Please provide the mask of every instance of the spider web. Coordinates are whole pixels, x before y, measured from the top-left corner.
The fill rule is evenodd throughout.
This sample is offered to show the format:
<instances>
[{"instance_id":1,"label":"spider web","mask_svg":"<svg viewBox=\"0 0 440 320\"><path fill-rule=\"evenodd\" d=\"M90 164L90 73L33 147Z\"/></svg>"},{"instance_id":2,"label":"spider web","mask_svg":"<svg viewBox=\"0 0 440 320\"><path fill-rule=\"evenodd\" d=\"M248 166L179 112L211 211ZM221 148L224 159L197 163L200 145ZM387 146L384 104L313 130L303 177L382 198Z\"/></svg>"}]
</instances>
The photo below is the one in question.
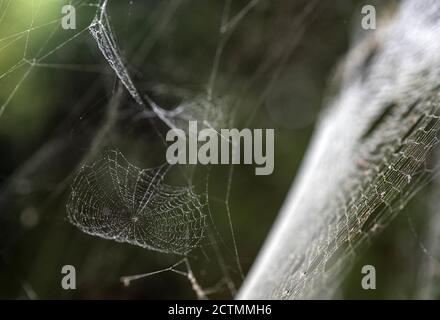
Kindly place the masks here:
<instances>
[{"instance_id":1,"label":"spider web","mask_svg":"<svg viewBox=\"0 0 440 320\"><path fill-rule=\"evenodd\" d=\"M45 1L33 0L30 16L22 30L0 36L0 52L16 46L21 48L16 61L5 63L0 72L0 81L8 85L10 93L0 106L0 118L6 116L14 98L37 68L97 73L101 75L100 82L105 83L110 97L103 123L99 127L78 166L55 188L48 202L66 190L73 179L72 190L67 207L69 220L83 231L92 235L121 242L125 242L156 251L183 256L168 268L120 279L127 285L132 281L166 272L172 272L186 277L198 298L205 298L211 293L227 288L232 296L243 276L238 238L233 221L234 217L230 204L234 175L233 166L228 169L226 192L221 199L210 198L209 175L206 179L206 189L195 193L193 186L197 169L191 169L186 177L188 187L177 187L163 183L167 167L138 168L127 161L120 151L110 150L93 162L94 155L110 141L109 136L120 118L128 118L130 123L147 118L158 136L162 136L161 127L153 120L157 118L169 128L186 128L188 121L195 120L202 126L216 129L230 126L234 118L231 106L235 102L217 89L223 52L234 32L252 11L262 0L249 0L237 13L232 13L230 1L226 0L222 8L218 42L209 76L206 80L206 93L199 92L168 108L160 104L151 93L153 89L140 86L138 81L143 75L131 65L132 60L125 58L112 25L117 14L112 15L109 7L113 1L69 1L81 12L92 11L92 17L84 26L66 35L64 39L54 38L60 31L60 18L39 20ZM332 176L332 188L322 190L323 195L334 194L323 202L320 194L305 211L312 212L311 217L304 220L307 226L318 226L313 233L306 227L293 233L296 238L283 238L282 243L304 242L305 251L299 254L292 250L286 260L293 262L288 269L280 268L271 272L264 280L283 273L282 285L265 296L288 298L315 296L318 291L332 291L333 281L341 278L339 269L357 259L362 248L372 241L374 235L388 224L417 190L426 184L434 170L429 164L429 155L438 143L439 116L437 91L424 91L412 97L405 93L389 95L381 86L389 88L393 73L378 78L375 72L365 80L376 83L371 90L361 96L367 99L372 96L378 97L380 108L368 108L362 111L346 107L345 113L380 119L377 123L371 120L370 127L359 126L359 134L348 141L359 143L354 152L353 166L340 163L334 172L347 171L346 175ZM311 1L306 8L292 23L288 34L294 38L276 58L278 64L264 63L253 73L253 78L236 91L245 97L249 86L265 72L271 74L247 120L249 124L263 103L275 80L315 14L316 1ZM223 251L216 254L216 262L222 270L221 288L207 289L201 287L196 279L197 273L192 269L193 251L210 246L217 252L231 238L232 245L227 244L226 255ZM85 64L53 63L58 55L81 36L90 40L92 51L103 55L95 61L103 61L111 68L110 72L99 64ZM329 112L322 122L321 136L330 132L332 139L321 139L327 147L338 147L336 141L346 136L346 126L341 131L329 129L334 124L348 119ZM151 37L133 60L149 51L164 29L167 19L173 19L175 10L183 1L163 5L167 13L163 23L157 23ZM50 144L24 167L23 172L33 172L44 160L50 163L51 155L61 148L62 142ZM220 214L226 215L230 234L219 234L213 221ZM0 24L6 18L14 0L0 1ZM33 44L33 36L43 30L49 36L45 44L37 48ZM124 106L119 81L134 101L135 105ZM224 206L224 212L212 212L208 202L217 201ZM325 158L332 153L327 149L321 156L328 163L338 163L338 158ZM308 172L330 171L322 161L318 167ZM389 45L390 54L401 49L396 43ZM389 61L385 59L375 68L382 70ZM234 258L235 266L225 262L230 255ZM321 181L314 185L315 190L321 189ZM405 78L411 88L417 84ZM393 104L395 96L404 97ZM15 180L22 175L18 173L10 180ZM346 81L354 79L347 76Z\"/></svg>"},{"instance_id":2,"label":"spider web","mask_svg":"<svg viewBox=\"0 0 440 320\"><path fill-rule=\"evenodd\" d=\"M190 187L173 187L163 183L166 168L141 169L129 163L119 151L106 151L98 161L88 163L103 145L106 138L122 115L120 111L121 93L119 89L113 89L106 119L90 144L90 150L79 162L84 163L55 188L47 202L58 196L68 187L69 180L73 179L72 189L67 206L68 220L86 233L120 242L125 242L165 253L184 255L185 259L162 271L171 271L183 275L189 280L198 298L206 298L206 294L222 289L200 289L190 265L188 253L209 237L211 246L215 247L216 257L223 273L223 282L233 296L236 288L219 247L220 243L224 244L218 231L206 230L215 226L206 226L206 216L202 211L206 209L209 189L208 182L203 196L196 195ZM230 1L225 1L222 22L219 28L220 40L215 56L207 92L186 100L169 110L160 107L149 95L137 89L118 47L107 11L108 1L69 1L77 9L77 15L93 12L93 19L78 30L61 32L59 13L52 21L43 15L46 9L44 1L34 0L31 4L31 16L24 31L13 32L0 37L1 50L23 46L23 55L0 72L0 80L9 85L14 84L0 108L0 118L5 113L33 71L39 68L82 72L105 73L100 65L87 64L54 63L49 60L65 50L67 46L89 32L106 61L140 108L141 115L149 119L157 117L170 128L186 128L190 120L198 121L201 126L216 129L229 126L233 118L226 99L215 96L214 89L223 48L227 41L226 37L232 33L239 23L259 1L252 1L229 20ZM29 173L37 170L38 166L49 155L60 151L60 144L48 143L44 148L10 179L10 188L15 189L15 182L25 178ZM237 266L243 278L229 201L233 170L231 165L226 197L222 202L226 208ZM2 12L0 19L9 18L7 14L14 6L12 1L0 1ZM43 45L35 46L33 37L40 32L48 38ZM156 272L123 278L125 284ZM184 266L186 271L176 270L176 266ZM27 284L22 288L27 292L31 292ZM157 126L151 122L160 137ZM62 33L68 37L55 37ZM187 177L189 186L193 178ZM33 292L29 297L38 296ZM23 2L23 7L30 2Z\"/></svg>"},{"instance_id":3,"label":"spider web","mask_svg":"<svg viewBox=\"0 0 440 320\"><path fill-rule=\"evenodd\" d=\"M211 77L211 83L209 87L207 96L200 96L192 100L184 102L176 107L171 111L165 110L155 103L151 97L147 94L141 95L135 86L124 63L113 35L106 10L108 1L104 0L101 3L89 30L96 42L102 54L138 105L148 113L147 105L150 107L154 114L166 124L170 129L178 128L187 129L190 121L196 121L203 126L216 130L226 125L231 123L232 118L226 113L228 109L227 104L222 100L213 98L213 86L215 78L216 69L219 62L219 49L217 49L217 53ZM233 244L238 268L242 277L243 277L234 230L232 224L228 200L230 189L229 186L225 201ZM187 270L185 274L192 284L192 287L200 299L206 297L196 283L188 261L185 259ZM231 280L226 267L222 267L224 273L227 285L232 295L235 293L235 286ZM250 10L248 6L239 12L234 24L237 24L240 16L244 16L242 12ZM138 279L152 274L148 273L138 277L138 275L125 277L122 279ZM225 12L229 7L231 2L227 1L225 7ZM223 265L223 259L220 258L219 264ZM224 15L221 23L228 17ZM223 23L219 30L224 30ZM229 180L232 174L232 166ZM176 271L172 267L170 271ZM254 1L254 5L259 1ZM223 45L222 41L219 46Z\"/></svg>"},{"instance_id":4,"label":"spider web","mask_svg":"<svg viewBox=\"0 0 440 320\"><path fill-rule=\"evenodd\" d=\"M52 57L59 51L86 31L88 28L83 28L79 31L77 31L71 36L55 40L55 35L60 33L62 16L50 20L46 18L41 18L42 14L49 4L39 1L31 0L31 9L25 7L29 2L20 0L15 2L11 0L3 0L0 4L0 9L2 13L0 17L0 23L6 25L7 20L13 18L19 19L19 17L6 14L13 9L17 10L14 6L22 6L21 11L27 13L31 11L30 22L26 21L28 25L24 31L11 32L5 28L9 35L2 35L0 38L0 51L13 50L18 47L23 47L23 54L16 57L16 61L5 64L6 69L2 69L0 73L0 82L13 84L9 95L4 101L0 107L0 118L12 100L31 73L34 68L59 68L87 70L87 66L62 64L48 62L47 60ZM79 12L85 11L86 15L88 9L96 6L96 2L90 1L79 0L68 2L76 7ZM42 45L34 48L34 43L31 35L44 32L47 38ZM91 66L91 72L97 70L95 66ZM16 77L19 80L7 79Z\"/></svg>"},{"instance_id":5,"label":"spider web","mask_svg":"<svg viewBox=\"0 0 440 320\"><path fill-rule=\"evenodd\" d=\"M414 1L405 3L398 12L394 21L378 35L367 37L352 50L346 61L340 95L335 97L316 134L316 139L305 162L304 172L311 174L301 176L291 200L286 206L281 219L289 217L289 225L279 222L280 230L269 239L265 253L260 258L260 264L241 293L242 298L302 298L331 297L347 272L359 255L405 206L410 199L438 173L438 166L432 160L432 155L438 147L440 123L440 98L437 74L439 66L438 56L430 54L438 49L430 46L431 41L437 36L436 29L426 22L425 17L438 11L438 5L420 5ZM396 65L404 65L401 72L396 72ZM347 135L347 126L350 122L352 131ZM335 143L335 137L343 138L339 143ZM280 252L289 252L287 259ZM313 194L314 201L306 201ZM279 243L287 244L280 249Z\"/></svg>"},{"instance_id":6,"label":"spider web","mask_svg":"<svg viewBox=\"0 0 440 320\"><path fill-rule=\"evenodd\" d=\"M80 170L73 183L71 195L67 207L69 221L85 232L92 235L121 242L125 242L165 253L173 253L185 255L203 240L205 229L205 216L202 211L206 203L189 188L172 187L163 183L163 179L168 167L162 167L145 170L140 169L128 162L120 152L113 150L107 150L102 157L90 166L85 166Z\"/></svg>"},{"instance_id":7,"label":"spider web","mask_svg":"<svg viewBox=\"0 0 440 320\"><path fill-rule=\"evenodd\" d=\"M173 111L166 111L153 101L153 99L146 94L142 96L134 84L128 71L124 63L113 34L106 10L108 4L108 0L103 0L92 23L89 27L89 31L95 40L102 54L137 104L148 111L145 100L155 115L171 128L177 127L187 129L189 121L198 121L204 126L211 128L218 129L227 124L229 117L225 109L226 103L215 103L212 99L212 89L208 89L209 91L208 97L202 96L177 106ZM240 12L236 18L238 19L244 14ZM248 11L247 7L241 11ZM235 26L238 21L233 21ZM251 3L256 3L256 0ZM213 78L216 78L214 73Z\"/></svg>"}]
</instances>

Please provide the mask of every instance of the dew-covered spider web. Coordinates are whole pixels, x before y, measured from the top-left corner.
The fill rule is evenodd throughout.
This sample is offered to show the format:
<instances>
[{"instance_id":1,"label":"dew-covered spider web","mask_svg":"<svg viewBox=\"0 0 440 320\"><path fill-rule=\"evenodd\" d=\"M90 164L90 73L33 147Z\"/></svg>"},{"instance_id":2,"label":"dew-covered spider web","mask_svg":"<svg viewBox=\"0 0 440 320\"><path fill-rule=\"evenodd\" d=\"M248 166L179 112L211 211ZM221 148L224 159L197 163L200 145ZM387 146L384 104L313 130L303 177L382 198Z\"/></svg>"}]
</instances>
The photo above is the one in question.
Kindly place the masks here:
<instances>
[{"instance_id":1,"label":"dew-covered spider web","mask_svg":"<svg viewBox=\"0 0 440 320\"><path fill-rule=\"evenodd\" d=\"M362 251L371 244L375 236L389 224L419 190L427 185L438 172L438 162L433 155L439 144L440 109L438 73L440 58L434 53L438 48L430 45L430 38L438 37L438 27L425 22L425 17L439 11L439 5L425 6L410 2L405 3L382 33L366 36L347 58L342 75L342 89L331 103L327 116L323 118L304 168L305 172L315 172L315 175L301 176L297 189L286 206L281 219L286 219L285 223L279 222L280 227L270 240L257 268L242 293L242 298L271 298L276 297L288 299L332 296L338 285L342 274L351 267ZM418 242L418 250L424 251L429 258L438 257L438 252L429 252ZM286 259L276 252L281 250L289 252L287 263L281 263ZM315 200L307 202L307 198L318 188L321 192L313 196ZM396 72L393 66L402 65L401 72ZM349 126L357 126L354 130L347 131ZM422 31L424 38L417 36ZM341 138L337 143L335 137ZM279 243L287 244L280 247Z\"/></svg>"},{"instance_id":2,"label":"dew-covered spider web","mask_svg":"<svg viewBox=\"0 0 440 320\"><path fill-rule=\"evenodd\" d=\"M163 183L163 179L168 167L160 167L152 169L141 169L129 163L120 152L113 150L107 150L102 157L90 166L84 166L77 175L73 183L71 197L68 202L67 209L69 221L86 233L120 242L125 242L146 248L167 253L185 254L195 247L204 238L205 226L205 216L202 211L206 204L191 189L172 187Z\"/></svg>"},{"instance_id":3,"label":"dew-covered spider web","mask_svg":"<svg viewBox=\"0 0 440 320\"><path fill-rule=\"evenodd\" d=\"M22 51L20 55L9 54L1 70L0 79L6 84L3 91L8 95L2 102L0 116L8 118L10 112L14 112L14 101L26 87L26 81L40 70L96 75L95 86L89 90L91 96L103 85L110 102L95 132L90 132L89 126L82 127L81 120L94 122L94 110L80 110L82 106L97 104L84 94L77 102L78 111L73 113L64 124L73 128L69 135L81 136L79 130L86 128L85 136L91 136L91 140L80 147L84 149L69 174L51 189L50 195L43 203L42 207L47 207L65 192L69 191L66 208L68 221L87 234L126 243L167 254L185 257L165 269L140 275L123 277L123 283L168 271L183 275L191 282L191 287L199 298L206 298L207 294L226 290L233 297L243 275L229 201L234 168L228 167L223 195L211 198L221 210L211 211L209 204L210 185L209 180L210 169L178 168L180 175L184 177L184 185L174 185L163 182L170 168L166 165L141 168L134 165L116 147L104 148L116 140L125 140L116 134L109 138L121 120L150 127L147 134L154 135L162 143L143 149L156 153L164 152L162 123L169 128L188 129L188 121L198 121L200 128L220 129L231 126L235 117L231 108L233 101L226 95L219 95L216 89L223 50L233 32L260 1L250 1L234 7L231 1L224 1L219 8L218 40L210 62L210 70L203 88L196 91L176 88L171 85L163 84L147 86L139 83L140 71L133 69L120 48L111 10L114 1L71 1L55 4L37 0L28 2L1 1L1 19L11 19L23 9L24 17L16 24L11 24L16 30L4 30L0 38L1 50ZM29 184L29 175L39 170L39 165L62 152L66 140L61 137L44 145L10 180L8 188L15 192L16 185ZM153 30L141 47L134 51L133 61L140 61L160 38L160 33L165 31L167 23L176 18L176 11L186 1L175 1L154 6L159 15L155 19L164 21L151 26ZM191 268L192 252L200 248L203 259L217 261L221 276L211 289L201 289ZM76 9L77 27L72 30L64 30L59 12L63 4L69 4ZM69 51L84 40L95 57L93 62L85 62L69 57ZM134 8L142 2L132 1L124 5L126 21L117 25L128 24ZM214 220L223 210L227 233L219 231ZM178 102L161 106L161 95L171 95L178 97ZM28 297L38 297L29 287L26 282L22 286ZM123 98L124 88L133 100ZM33 207L26 212L35 212ZM200 170L202 178L197 179ZM7 203L7 191L4 196Z\"/></svg>"},{"instance_id":4,"label":"dew-covered spider web","mask_svg":"<svg viewBox=\"0 0 440 320\"><path fill-rule=\"evenodd\" d=\"M357 9L354 4L335 6L314 1L225 0L200 2L193 0L150 1L82 0L0 0L0 139L12 140L1 149L2 155L14 154L0 173L0 233L1 273L18 283L17 296L31 298L58 296L58 288L49 287L45 279L59 274L59 265L76 263L83 277L77 298L93 296L93 288L103 287L99 297L117 289L120 295L139 297L148 290L147 296L214 298L235 297L286 195L302 156L322 102L320 96L326 78L347 44L330 35L347 33L347 20ZM344 278L342 270L348 270L421 188L429 186L438 169L432 154L438 145L439 120L437 75L436 58L412 43L411 33L402 38L398 31L407 30L397 22L384 36L367 36L354 47L345 63L342 75L336 70L346 94L334 97L318 124L313 145L296 184L309 181L294 191L297 201L291 212L295 227L273 236L277 244L256 286L247 286L241 294L262 298L301 298L332 294ZM164 138L169 129L189 130L188 121L197 121L199 128L269 127L277 130L276 168L273 177L257 178L242 166L167 165L165 158L167 143ZM423 240L412 227L411 233L431 261L421 267L437 271L437 227L431 228ZM67 3L76 9L76 29L63 29L61 8ZM395 71L400 64L398 56L408 64L408 72L396 77ZM425 297L436 289L426 285L418 291ZM32 261L31 266L14 267L15 261ZM385 37L388 45L376 46ZM174 286L167 292L158 288Z\"/></svg>"}]
</instances>

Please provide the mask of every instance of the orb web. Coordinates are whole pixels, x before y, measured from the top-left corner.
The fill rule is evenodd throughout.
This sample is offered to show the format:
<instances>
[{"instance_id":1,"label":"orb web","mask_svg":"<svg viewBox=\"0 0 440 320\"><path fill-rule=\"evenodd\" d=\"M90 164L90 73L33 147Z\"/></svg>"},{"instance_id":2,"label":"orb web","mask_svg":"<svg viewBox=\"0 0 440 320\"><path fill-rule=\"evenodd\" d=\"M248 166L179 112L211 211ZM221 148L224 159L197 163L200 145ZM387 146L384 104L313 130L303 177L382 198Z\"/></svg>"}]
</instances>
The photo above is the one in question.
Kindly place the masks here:
<instances>
[{"instance_id":1,"label":"orb web","mask_svg":"<svg viewBox=\"0 0 440 320\"><path fill-rule=\"evenodd\" d=\"M103 238L131 244L157 251L184 255L199 245L200 241L204 238L205 228L205 216L202 211L206 203L202 196L196 195L191 187L176 187L165 184L163 180L168 168L166 165L150 169L141 169L129 163L120 151L114 150L106 150L100 158L92 164L83 166L75 177L67 207L68 218L70 222L86 233Z\"/></svg>"}]
</instances>

